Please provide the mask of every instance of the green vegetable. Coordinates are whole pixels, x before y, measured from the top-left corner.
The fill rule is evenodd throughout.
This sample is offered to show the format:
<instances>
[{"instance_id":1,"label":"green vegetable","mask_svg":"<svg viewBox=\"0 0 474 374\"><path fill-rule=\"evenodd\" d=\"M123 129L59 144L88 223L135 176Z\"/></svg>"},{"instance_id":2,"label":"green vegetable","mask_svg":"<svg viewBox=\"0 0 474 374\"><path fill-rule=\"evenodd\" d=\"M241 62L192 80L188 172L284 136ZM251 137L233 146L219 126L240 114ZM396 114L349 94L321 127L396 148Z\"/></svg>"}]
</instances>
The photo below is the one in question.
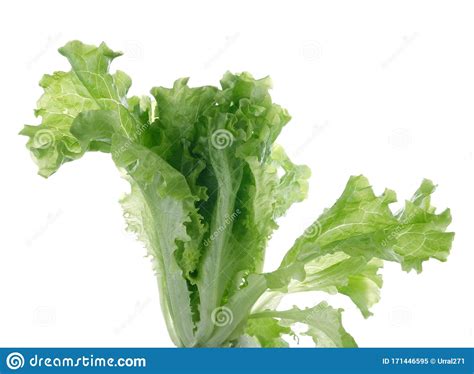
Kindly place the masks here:
<instances>
[{"instance_id":1,"label":"green vegetable","mask_svg":"<svg viewBox=\"0 0 474 374\"><path fill-rule=\"evenodd\" d=\"M29 137L27 145L38 165L40 176L49 177L64 163L80 158L87 150L110 153L116 165L130 183L131 191L121 200L128 226L145 244L154 263L164 315L171 338L178 347L221 347L244 346L280 347L289 346L284 337L297 337L292 328L295 323L307 325L306 333L321 347L353 347L357 345L341 324L341 309L334 309L324 302L307 309L277 310L280 300L288 294L317 290L343 294L351 299L366 318L371 315L370 308L379 301L382 278L379 272L384 260L399 262L403 270L421 272L423 262L431 258L446 261L454 235L445 231L451 220L449 209L437 215L429 199L436 187L426 179L400 212L393 214L389 207L396 199L394 191L386 190L380 197L375 194L364 176L351 177L340 198L315 221L298 239L275 271L262 274L266 245L274 230L278 228L277 220L294 203L305 199L310 169L292 163L282 149L273 143L290 118L286 110L273 103L269 94L270 78L256 80L248 73L223 75L220 88L210 86L190 88L186 78L177 80L171 88L156 87L151 90L152 97L127 97L132 80L121 71L110 74L109 65L119 54L103 44L96 48L74 40L58 51L70 61L72 70L44 76L40 83L44 91L35 114L43 119L39 126L25 126L21 133Z\"/></svg>"}]
</instances>

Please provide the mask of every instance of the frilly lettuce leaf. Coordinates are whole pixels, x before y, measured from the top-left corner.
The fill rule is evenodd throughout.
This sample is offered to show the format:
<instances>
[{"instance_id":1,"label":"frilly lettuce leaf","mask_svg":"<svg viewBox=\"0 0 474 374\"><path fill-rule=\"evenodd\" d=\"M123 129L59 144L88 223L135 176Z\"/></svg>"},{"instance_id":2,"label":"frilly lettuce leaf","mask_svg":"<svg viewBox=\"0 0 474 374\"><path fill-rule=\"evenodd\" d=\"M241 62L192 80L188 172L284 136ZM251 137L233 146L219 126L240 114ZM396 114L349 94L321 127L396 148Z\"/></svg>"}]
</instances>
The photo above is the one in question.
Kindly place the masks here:
<instances>
[{"instance_id":1,"label":"frilly lettuce leaf","mask_svg":"<svg viewBox=\"0 0 474 374\"><path fill-rule=\"evenodd\" d=\"M359 176L350 178L342 195L333 206L325 211L304 233L286 255L279 269L267 275L270 288L294 292L317 290L342 293L350 297L366 317L370 315L369 308L379 300L379 290L382 285L382 279L378 271L383 265L382 260L399 262L406 271L414 269L419 273L422 269L422 262L434 258L444 262L449 254L454 234L445 231L452 219L448 209L439 214L435 214L435 209L430 203L430 196L436 188L431 181L424 180L412 199L405 202L405 207L394 215L388 206L397 200L394 192L388 189L380 196L376 196L365 177Z\"/></svg>"},{"instance_id":2,"label":"frilly lettuce leaf","mask_svg":"<svg viewBox=\"0 0 474 374\"><path fill-rule=\"evenodd\" d=\"M248 334L256 337L262 344L277 344L283 345L276 335L290 335L294 334L289 327L297 323L305 324L307 328L303 335L310 336L318 347L338 348L343 347L349 348L357 346L352 336L348 334L342 325L341 318L342 309L335 309L331 307L325 302L324 301L312 308L300 309L296 307L285 311L266 311L254 314L250 317L250 327L247 331ZM262 323L259 329L251 328ZM266 340L271 337L270 341Z\"/></svg>"},{"instance_id":3,"label":"frilly lettuce leaf","mask_svg":"<svg viewBox=\"0 0 474 374\"><path fill-rule=\"evenodd\" d=\"M278 319L270 317L263 317L259 318L253 318L249 319L246 328L246 333L250 336L255 337L261 347L268 348L282 348L289 347L289 343L283 339L283 335L291 335L293 333L290 327L281 325Z\"/></svg>"},{"instance_id":4,"label":"frilly lettuce leaf","mask_svg":"<svg viewBox=\"0 0 474 374\"><path fill-rule=\"evenodd\" d=\"M112 75L109 71L109 65L116 57L120 56L121 52L114 52L103 43L98 47L83 44L77 41L72 41L58 51L68 59L72 67L70 72L56 72L52 75L46 75L40 80L40 85L45 91L43 95L39 100L35 114L43 119L40 126L32 126L26 125L20 134L25 135L29 137L27 145L39 167L39 174L45 177L51 176L65 162L80 158L86 150L81 145L77 138L70 132L73 122L79 114L89 111L104 110L113 111L119 121L119 125L125 136L132 136L137 126L135 119L127 109L125 96L131 84L130 78L124 73L119 71Z\"/></svg>"},{"instance_id":5,"label":"frilly lettuce leaf","mask_svg":"<svg viewBox=\"0 0 474 374\"><path fill-rule=\"evenodd\" d=\"M129 177L133 180L131 196L125 198L124 205L127 214L132 217L143 229L140 235L148 245L148 249L157 263L158 276L161 280L161 286L166 306L171 316L180 316L173 319L174 328L183 345L189 346L194 344L193 325L190 294L186 280L176 258L179 243L190 242L192 238L188 235L186 225L191 220L191 216L197 214L194 204L195 199L191 193L184 177L156 154L144 147L135 144L129 146L118 155L112 150L117 166L124 169ZM116 135L113 140L113 146L120 149L127 140Z\"/></svg>"}]
</instances>

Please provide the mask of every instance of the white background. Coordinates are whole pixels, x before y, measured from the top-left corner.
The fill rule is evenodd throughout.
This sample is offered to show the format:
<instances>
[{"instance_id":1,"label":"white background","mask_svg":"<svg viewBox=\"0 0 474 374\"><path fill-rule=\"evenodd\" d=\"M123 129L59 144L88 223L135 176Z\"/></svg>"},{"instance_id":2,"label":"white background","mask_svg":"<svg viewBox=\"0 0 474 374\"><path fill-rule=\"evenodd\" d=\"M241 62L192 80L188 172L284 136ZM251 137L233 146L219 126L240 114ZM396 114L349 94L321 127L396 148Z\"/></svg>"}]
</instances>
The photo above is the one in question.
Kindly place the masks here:
<instances>
[{"instance_id":1,"label":"white background","mask_svg":"<svg viewBox=\"0 0 474 374\"><path fill-rule=\"evenodd\" d=\"M224 71L249 71L257 77L271 75L274 83L273 98L291 112L293 119L278 139L295 161L309 165L313 171L308 200L292 208L268 248L268 270L274 268L303 228L338 197L350 175L364 173L379 193L387 186L397 191L400 200L410 197L424 176L440 185L433 202L440 208L451 207L454 219L451 229L457 233L448 263L428 262L421 275L402 273L397 264L388 264L383 272L385 282L380 303L373 308L375 315L366 321L346 298L311 293L290 301L312 306L323 297L346 310L343 323L361 346L473 346L473 211L474 39L473 7L471 2L399 1L238 1L112 1L12 1L2 4L0 28L1 48L0 72L1 118L0 155L1 162L0 307L0 346L171 346L160 311L154 276L142 245L126 232L118 199L128 188L107 154L87 154L83 159L63 166L57 174L47 180L36 175L36 168L24 147L26 138L16 135L25 123L38 124L32 113L41 91L37 84L42 74L69 68L66 60L55 51L72 38L95 44L105 40L112 49L125 51L125 56L115 61L112 68L126 71L133 78L132 94L143 94L156 85L170 86L177 77L192 76L191 85L217 84Z\"/></svg>"}]
</instances>

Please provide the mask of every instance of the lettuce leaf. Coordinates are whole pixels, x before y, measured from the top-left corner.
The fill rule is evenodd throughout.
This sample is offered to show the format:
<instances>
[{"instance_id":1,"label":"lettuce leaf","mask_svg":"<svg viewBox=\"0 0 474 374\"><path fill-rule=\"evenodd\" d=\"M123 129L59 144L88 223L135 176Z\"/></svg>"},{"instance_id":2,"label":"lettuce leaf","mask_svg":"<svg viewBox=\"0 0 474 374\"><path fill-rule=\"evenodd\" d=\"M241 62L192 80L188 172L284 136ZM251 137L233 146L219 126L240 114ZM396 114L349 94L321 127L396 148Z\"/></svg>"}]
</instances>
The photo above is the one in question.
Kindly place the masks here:
<instances>
[{"instance_id":1,"label":"lettuce leaf","mask_svg":"<svg viewBox=\"0 0 474 374\"><path fill-rule=\"evenodd\" d=\"M131 80L125 73L118 71L114 74L109 74L109 66L112 61L122 54L113 51L103 43L98 47L85 45L77 41L73 41L60 48L59 52L69 60L72 68L70 72L56 72L52 75L45 75L39 83L45 92L39 100L35 114L43 119L40 126L25 126L21 134L30 137L27 145L39 167L39 174L45 177L51 176L65 162L80 158L86 150L81 145L77 138L70 131L74 120L80 115L90 111L105 110L112 111L118 120L121 131L129 137L136 132L137 124L132 114L127 110L125 97L131 84Z\"/></svg>"},{"instance_id":2,"label":"lettuce leaf","mask_svg":"<svg viewBox=\"0 0 474 374\"><path fill-rule=\"evenodd\" d=\"M446 261L455 234L445 231L451 220L449 208L437 215L429 199L436 188L430 180L424 180L411 199L405 202L405 207L394 215L388 206L396 201L395 193L388 189L380 196L376 196L365 177L359 176L350 178L344 191L338 201L315 221L295 243L283 260L279 269L267 275L270 289L298 292L319 290L331 293L339 292L350 297L365 317L371 316L370 307L379 301L382 278L378 271L383 265L383 260L399 262L405 271L415 270L421 272L423 262L432 258L442 261Z\"/></svg>"},{"instance_id":3,"label":"lettuce leaf","mask_svg":"<svg viewBox=\"0 0 474 374\"><path fill-rule=\"evenodd\" d=\"M253 314L251 317L250 322L256 321L248 328L248 333L257 337L264 346L269 343L262 339L268 338L269 333L273 334L271 344L282 344L275 336L277 332L280 336L286 334L294 334L288 326L300 323L307 326L307 330L303 334L311 337L318 347L326 347L330 348L341 347L358 347L351 335L346 332L342 325L341 318L342 309L335 309L331 307L325 302L324 301L312 308L300 309L296 307L285 311L269 311ZM255 324L262 324L259 331L251 328ZM264 333L260 332L264 329ZM271 324L269 320L273 321Z\"/></svg>"}]
</instances>

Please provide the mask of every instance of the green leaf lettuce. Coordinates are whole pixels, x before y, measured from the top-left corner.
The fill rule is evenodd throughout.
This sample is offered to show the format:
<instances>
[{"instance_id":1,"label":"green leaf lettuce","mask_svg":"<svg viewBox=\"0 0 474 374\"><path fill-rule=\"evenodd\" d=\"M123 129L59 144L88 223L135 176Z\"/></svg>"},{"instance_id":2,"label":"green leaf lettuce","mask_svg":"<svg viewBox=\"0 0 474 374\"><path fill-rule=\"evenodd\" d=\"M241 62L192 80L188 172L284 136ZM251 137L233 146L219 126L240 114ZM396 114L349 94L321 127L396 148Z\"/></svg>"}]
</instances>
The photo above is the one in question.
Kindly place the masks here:
<instances>
[{"instance_id":1,"label":"green leaf lettuce","mask_svg":"<svg viewBox=\"0 0 474 374\"><path fill-rule=\"evenodd\" d=\"M110 73L110 63L122 53L112 51L103 43L98 47L72 41L58 51L69 60L72 70L44 76L39 83L44 90L35 113L41 120L40 125L26 125L20 133L28 137L27 145L43 177L51 177L64 163L81 158L85 152L99 151L110 154L119 171L130 184L130 190L121 200L128 228L144 243L153 262L164 316L170 336L178 347L227 347L242 346L285 347L289 345L288 338L298 340L297 325L305 325L305 332L320 347L355 347L356 343L342 325L342 309L334 309L324 301L311 308L280 310L280 301L288 294L313 291L343 294L350 298L366 318L371 315L370 308L379 301L382 278L380 271L384 261L398 262L404 270L421 272L423 262L432 258L446 261L454 235L446 230L451 221L449 209L437 214L430 201L435 186L426 179L400 212L393 213L390 206L396 199L395 193L389 189L379 196L375 195L367 179L362 176L351 177L337 202L324 212L293 244L277 269L264 274L265 249L280 218L295 203L306 197L310 172L306 166L295 165L275 141L290 118L287 111L273 102L269 93L272 81L267 77L257 80L247 73L238 74L226 73L218 86L190 87L187 78L178 79L171 88L153 87L150 96L127 96L132 80L123 72Z\"/></svg>"}]
</instances>

